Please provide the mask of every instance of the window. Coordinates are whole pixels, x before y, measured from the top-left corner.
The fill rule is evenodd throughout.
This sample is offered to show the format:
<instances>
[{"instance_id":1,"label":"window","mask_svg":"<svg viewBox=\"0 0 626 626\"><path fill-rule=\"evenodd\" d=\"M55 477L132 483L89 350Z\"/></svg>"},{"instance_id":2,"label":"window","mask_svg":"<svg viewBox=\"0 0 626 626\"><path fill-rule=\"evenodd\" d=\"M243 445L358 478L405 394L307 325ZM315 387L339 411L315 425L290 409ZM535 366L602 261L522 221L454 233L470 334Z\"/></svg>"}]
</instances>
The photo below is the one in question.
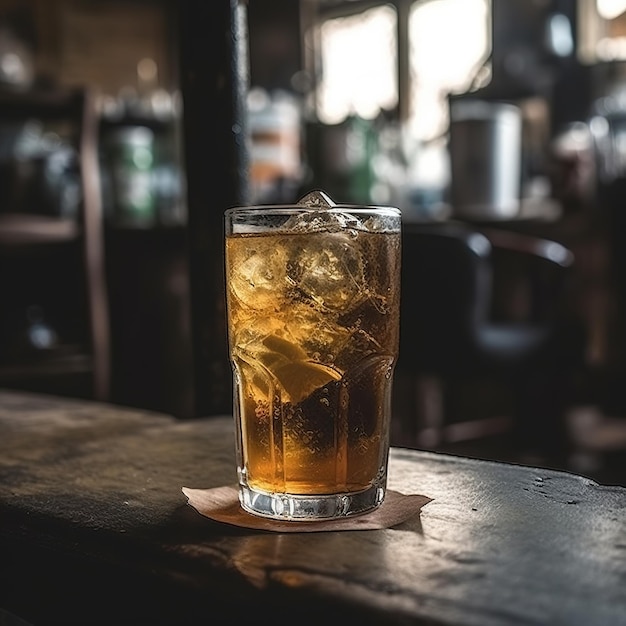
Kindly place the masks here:
<instances>
[{"instance_id":1,"label":"window","mask_svg":"<svg viewBox=\"0 0 626 626\"><path fill-rule=\"evenodd\" d=\"M327 20L320 26L318 39L320 47L322 71L317 97L317 113L320 120L328 124L339 123L352 114L367 119L373 119L381 110L395 108L398 100L396 28L396 10L390 6L380 6L366 11L358 15Z\"/></svg>"},{"instance_id":2,"label":"window","mask_svg":"<svg viewBox=\"0 0 626 626\"><path fill-rule=\"evenodd\" d=\"M626 60L626 0L579 0L580 26L580 37L581 43L579 53L581 61L588 63L619 61Z\"/></svg>"},{"instance_id":3,"label":"window","mask_svg":"<svg viewBox=\"0 0 626 626\"><path fill-rule=\"evenodd\" d=\"M381 4L372 8L370 2L361 13L354 14L356 1L342 3L349 15L329 14L319 23L313 41L317 41L317 58L321 71L316 91L316 116L324 124L338 124L352 114L370 121L386 110L394 113L385 117L401 122L395 127L377 126L379 157L373 164L377 181L370 191L372 199L379 202L393 201L391 193L406 184L442 189L448 177L446 134L448 127L448 94L467 92L479 78L489 78L487 62L491 52L491 0L416 0L407 8L400 2Z\"/></svg>"},{"instance_id":4,"label":"window","mask_svg":"<svg viewBox=\"0 0 626 626\"><path fill-rule=\"evenodd\" d=\"M490 0L416 0L410 10L408 30L409 35L410 127L417 139L429 140L447 129L447 110L446 97L449 92L461 92L468 89L490 53ZM381 4L357 15L327 19L320 24L318 34L322 76L317 89L317 115L323 123L338 123L353 113L365 119L373 119L382 110L393 110L398 104L398 19L395 7Z\"/></svg>"},{"instance_id":5,"label":"window","mask_svg":"<svg viewBox=\"0 0 626 626\"><path fill-rule=\"evenodd\" d=\"M411 125L415 136L421 140L430 140L446 132L448 123L447 98L448 93L461 93L470 89L474 80L484 64L490 52L489 9L487 0L432 0L428 2L415 2L410 13L409 30L411 85Z\"/></svg>"}]
</instances>

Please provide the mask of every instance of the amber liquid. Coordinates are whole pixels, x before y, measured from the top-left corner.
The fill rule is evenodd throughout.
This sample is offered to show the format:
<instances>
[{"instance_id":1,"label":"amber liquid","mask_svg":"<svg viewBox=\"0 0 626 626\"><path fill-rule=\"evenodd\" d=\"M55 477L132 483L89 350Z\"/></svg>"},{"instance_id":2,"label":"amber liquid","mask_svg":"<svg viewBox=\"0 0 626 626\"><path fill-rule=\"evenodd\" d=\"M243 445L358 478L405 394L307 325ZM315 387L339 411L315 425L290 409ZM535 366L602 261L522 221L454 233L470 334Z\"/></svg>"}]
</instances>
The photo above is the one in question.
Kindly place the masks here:
<instances>
[{"instance_id":1,"label":"amber liquid","mask_svg":"<svg viewBox=\"0 0 626 626\"><path fill-rule=\"evenodd\" d=\"M254 490L305 495L357 492L369 488L385 469L388 444L392 377L398 349L399 316L400 234L350 230L332 233L280 234L235 234L226 237L226 260L230 350L235 378L239 465L244 481Z\"/></svg>"}]
</instances>

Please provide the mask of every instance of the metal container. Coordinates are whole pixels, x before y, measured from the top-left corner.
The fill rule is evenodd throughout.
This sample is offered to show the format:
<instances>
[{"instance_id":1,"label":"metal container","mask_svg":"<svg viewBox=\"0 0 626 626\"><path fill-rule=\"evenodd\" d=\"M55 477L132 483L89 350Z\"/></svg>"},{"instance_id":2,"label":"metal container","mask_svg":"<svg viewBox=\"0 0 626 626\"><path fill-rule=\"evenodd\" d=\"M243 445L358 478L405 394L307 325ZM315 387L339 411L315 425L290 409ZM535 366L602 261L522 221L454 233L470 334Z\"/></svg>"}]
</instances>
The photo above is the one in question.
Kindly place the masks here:
<instances>
[{"instance_id":1,"label":"metal container","mask_svg":"<svg viewBox=\"0 0 626 626\"><path fill-rule=\"evenodd\" d=\"M519 212L521 189L522 123L521 109L513 104L472 100L453 102L450 109L450 137L449 144L451 180L450 192L453 216L468 219L487 220L512 218Z\"/></svg>"}]
</instances>

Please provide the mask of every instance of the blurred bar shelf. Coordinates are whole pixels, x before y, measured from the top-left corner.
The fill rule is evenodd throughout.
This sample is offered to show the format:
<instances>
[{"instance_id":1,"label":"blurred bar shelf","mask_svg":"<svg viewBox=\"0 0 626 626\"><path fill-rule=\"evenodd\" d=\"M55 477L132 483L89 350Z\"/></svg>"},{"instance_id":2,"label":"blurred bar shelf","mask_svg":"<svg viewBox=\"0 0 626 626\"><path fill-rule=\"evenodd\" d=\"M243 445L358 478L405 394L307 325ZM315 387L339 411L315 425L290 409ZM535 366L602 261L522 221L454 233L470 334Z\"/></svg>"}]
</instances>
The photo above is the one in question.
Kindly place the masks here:
<instances>
[{"instance_id":1,"label":"blurred bar shelf","mask_svg":"<svg viewBox=\"0 0 626 626\"><path fill-rule=\"evenodd\" d=\"M34 390L61 392L62 387L54 388L48 380L61 381L62 375L87 374L87 383L75 389L75 394L105 401L110 397L110 335L108 295L104 264L104 241L99 163L99 122L96 93L85 87L21 90L0 89L0 122L24 123L31 119L54 121L63 125L77 153L81 195L77 214L70 216L37 214L43 207L31 206L25 212L12 211L6 206L0 207L0 290L4 303L12 303L14 310L25 309L34 302L46 311L53 310L62 319L75 320L70 330L77 333L77 343L34 354L18 355L8 363L7 347L0 346L0 382L14 386L28 385ZM0 311L0 334L3 342L11 343L11 316L16 313L4 306ZM33 381L39 381L39 388Z\"/></svg>"},{"instance_id":2,"label":"blurred bar shelf","mask_svg":"<svg viewBox=\"0 0 626 626\"><path fill-rule=\"evenodd\" d=\"M84 351L80 352L68 349L55 351L49 354L10 364L0 364L0 384L5 384L15 380L45 378L78 374L90 374L93 368L93 358Z\"/></svg>"},{"instance_id":3,"label":"blurred bar shelf","mask_svg":"<svg viewBox=\"0 0 626 626\"><path fill-rule=\"evenodd\" d=\"M5 246L60 242L74 241L80 235L80 229L76 219L44 216L28 214L0 214L0 245Z\"/></svg>"},{"instance_id":4,"label":"blurred bar shelf","mask_svg":"<svg viewBox=\"0 0 626 626\"><path fill-rule=\"evenodd\" d=\"M0 89L0 108L3 118L22 119L33 117L52 119L67 116L68 112L73 113L81 109L83 94L81 89L63 89L56 87L52 89L42 89L22 90Z\"/></svg>"}]
</instances>

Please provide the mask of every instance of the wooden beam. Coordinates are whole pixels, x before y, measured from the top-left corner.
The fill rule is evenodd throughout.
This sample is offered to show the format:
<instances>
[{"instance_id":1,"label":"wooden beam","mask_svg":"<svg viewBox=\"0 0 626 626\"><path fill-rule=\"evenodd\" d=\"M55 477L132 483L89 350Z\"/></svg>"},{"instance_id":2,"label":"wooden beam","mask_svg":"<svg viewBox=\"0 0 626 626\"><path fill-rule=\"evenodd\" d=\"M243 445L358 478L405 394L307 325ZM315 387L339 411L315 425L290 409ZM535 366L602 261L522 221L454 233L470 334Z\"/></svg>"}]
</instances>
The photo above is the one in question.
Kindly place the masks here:
<instances>
[{"instance_id":1,"label":"wooden beam","mask_svg":"<svg viewBox=\"0 0 626 626\"><path fill-rule=\"evenodd\" d=\"M196 414L200 416L230 412L232 404L232 378L227 353L223 250L223 213L229 206L245 203L248 198L248 158L246 144L245 101L249 80L247 49L247 16L244 2L237 0L184 0L179 3L180 78L183 103L183 149L187 188L189 263Z\"/></svg>"}]
</instances>

